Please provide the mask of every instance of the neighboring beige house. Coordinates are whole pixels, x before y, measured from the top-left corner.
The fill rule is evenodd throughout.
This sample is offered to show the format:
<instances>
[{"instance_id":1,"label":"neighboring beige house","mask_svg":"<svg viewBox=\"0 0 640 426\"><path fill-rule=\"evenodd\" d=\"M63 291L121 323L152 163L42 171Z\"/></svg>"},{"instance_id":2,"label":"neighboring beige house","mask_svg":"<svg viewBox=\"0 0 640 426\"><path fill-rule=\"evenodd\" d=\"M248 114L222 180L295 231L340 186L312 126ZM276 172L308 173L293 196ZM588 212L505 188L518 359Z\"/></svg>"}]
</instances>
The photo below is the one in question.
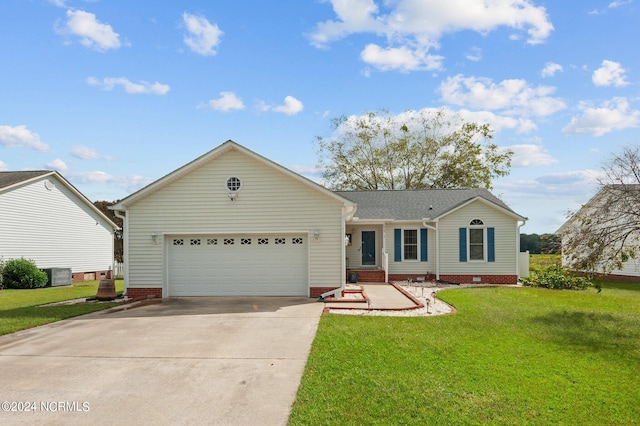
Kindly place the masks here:
<instances>
[{"instance_id":1,"label":"neighboring beige house","mask_svg":"<svg viewBox=\"0 0 640 426\"><path fill-rule=\"evenodd\" d=\"M571 230L577 218L603 214L603 211L610 210L599 208L602 206L616 205L615 200L618 200L626 190L635 187L635 190L640 191L640 186L627 186L627 189L620 189L618 185L611 185L602 189L588 201L555 232L561 235L563 244L564 245L571 234ZM638 253L635 259L632 258L623 263L623 267L619 269L615 269L604 275L612 280L619 281L640 282L640 253ZM616 213L614 208L609 216L611 218L604 221L595 221L600 223L604 222L608 222L608 226L617 226ZM562 260L563 266L569 266L569 260L566 254L563 253ZM604 273L601 269L599 272Z\"/></svg>"},{"instance_id":2,"label":"neighboring beige house","mask_svg":"<svg viewBox=\"0 0 640 426\"><path fill-rule=\"evenodd\" d=\"M519 229L526 220L484 189L440 190L333 192L229 140L200 157L110 207L124 219L125 286L130 297L258 295L301 296L315 297L343 288L347 269L357 270L361 281L383 281L421 277L460 282L515 284L518 277Z\"/></svg>"},{"instance_id":3,"label":"neighboring beige house","mask_svg":"<svg viewBox=\"0 0 640 426\"><path fill-rule=\"evenodd\" d=\"M73 186L56 171L34 171L0 172L0 256L5 260L16 258L32 259L40 269L54 268L71 269L73 281L100 279L108 276L113 267L113 235L118 226L110 220Z\"/></svg>"}]
</instances>

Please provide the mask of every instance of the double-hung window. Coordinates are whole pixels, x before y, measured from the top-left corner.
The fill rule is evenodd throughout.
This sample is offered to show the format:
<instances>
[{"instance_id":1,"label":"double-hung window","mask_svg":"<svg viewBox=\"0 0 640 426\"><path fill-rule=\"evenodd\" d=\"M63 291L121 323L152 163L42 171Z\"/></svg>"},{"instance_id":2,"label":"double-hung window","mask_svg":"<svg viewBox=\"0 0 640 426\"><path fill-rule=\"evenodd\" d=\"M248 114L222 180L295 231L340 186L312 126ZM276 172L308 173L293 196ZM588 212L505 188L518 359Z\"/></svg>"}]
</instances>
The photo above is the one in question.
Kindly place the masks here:
<instances>
[{"instance_id":1,"label":"double-hung window","mask_svg":"<svg viewBox=\"0 0 640 426\"><path fill-rule=\"evenodd\" d=\"M484 228L469 228L469 260L484 260Z\"/></svg>"},{"instance_id":2,"label":"double-hung window","mask_svg":"<svg viewBox=\"0 0 640 426\"><path fill-rule=\"evenodd\" d=\"M486 227L484 223L481 219L474 219L469 222L469 226L464 228L460 228L460 262L475 261L480 261L495 262L495 228L491 227Z\"/></svg>"},{"instance_id":3,"label":"double-hung window","mask_svg":"<svg viewBox=\"0 0 640 426\"><path fill-rule=\"evenodd\" d=\"M403 260L418 260L418 233L417 229L404 229L403 232Z\"/></svg>"}]
</instances>

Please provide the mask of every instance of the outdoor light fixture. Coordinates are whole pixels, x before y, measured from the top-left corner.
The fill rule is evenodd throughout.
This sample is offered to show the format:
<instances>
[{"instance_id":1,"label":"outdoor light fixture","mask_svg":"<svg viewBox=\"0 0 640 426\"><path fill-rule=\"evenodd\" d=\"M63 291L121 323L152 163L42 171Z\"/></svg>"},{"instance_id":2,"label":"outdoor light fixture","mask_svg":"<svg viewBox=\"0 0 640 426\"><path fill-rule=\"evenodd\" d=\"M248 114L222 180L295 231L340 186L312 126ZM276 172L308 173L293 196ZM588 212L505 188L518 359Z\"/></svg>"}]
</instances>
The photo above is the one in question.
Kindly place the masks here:
<instances>
[{"instance_id":1,"label":"outdoor light fixture","mask_svg":"<svg viewBox=\"0 0 640 426\"><path fill-rule=\"evenodd\" d=\"M158 232L153 232L151 235L152 240L155 245L159 245L161 241L161 234Z\"/></svg>"},{"instance_id":2,"label":"outdoor light fixture","mask_svg":"<svg viewBox=\"0 0 640 426\"><path fill-rule=\"evenodd\" d=\"M314 240L315 242L319 242L320 237L320 233L319 230L316 229L314 232Z\"/></svg>"}]
</instances>

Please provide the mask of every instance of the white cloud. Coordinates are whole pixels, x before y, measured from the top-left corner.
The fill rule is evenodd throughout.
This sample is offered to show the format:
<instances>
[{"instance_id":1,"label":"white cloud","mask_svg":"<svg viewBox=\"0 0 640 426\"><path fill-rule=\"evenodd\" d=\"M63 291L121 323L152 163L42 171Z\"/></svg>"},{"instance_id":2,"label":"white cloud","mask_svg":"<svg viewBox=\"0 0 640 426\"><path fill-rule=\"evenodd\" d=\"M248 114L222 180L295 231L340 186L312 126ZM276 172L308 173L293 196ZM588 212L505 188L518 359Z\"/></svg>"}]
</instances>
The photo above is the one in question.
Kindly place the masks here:
<instances>
[{"instance_id":1,"label":"white cloud","mask_svg":"<svg viewBox=\"0 0 640 426\"><path fill-rule=\"evenodd\" d=\"M496 132L508 129L513 129L518 133L528 133L537 129L536 125L532 120L523 117L515 118L509 116L499 115L489 111L471 111L466 109L462 109L457 112L465 121L487 124Z\"/></svg>"},{"instance_id":2,"label":"white cloud","mask_svg":"<svg viewBox=\"0 0 640 426\"><path fill-rule=\"evenodd\" d=\"M74 145L71 150L71 155L77 158L84 160L104 159L108 160L112 160L112 156L104 155L100 154L97 150L81 145Z\"/></svg>"},{"instance_id":3,"label":"white cloud","mask_svg":"<svg viewBox=\"0 0 640 426\"><path fill-rule=\"evenodd\" d=\"M66 171L68 168L66 164L60 159L56 159L46 164L45 164L47 168L52 169L58 171Z\"/></svg>"},{"instance_id":4,"label":"white cloud","mask_svg":"<svg viewBox=\"0 0 640 426\"><path fill-rule=\"evenodd\" d=\"M607 7L612 9L615 8L628 4L632 3L633 0L618 0L611 2Z\"/></svg>"},{"instance_id":5,"label":"white cloud","mask_svg":"<svg viewBox=\"0 0 640 426\"><path fill-rule=\"evenodd\" d=\"M556 63L550 62L548 62L545 66L541 72L541 76L544 77L553 77L557 72L561 72L564 70L562 66L562 65Z\"/></svg>"},{"instance_id":6,"label":"white cloud","mask_svg":"<svg viewBox=\"0 0 640 426\"><path fill-rule=\"evenodd\" d=\"M442 95L442 100L451 104L489 110L502 110L509 115L514 114L540 116L547 116L565 108L565 104L562 100L550 96L555 92L555 88L550 86L531 87L525 80L519 79L504 80L496 85L491 79L478 77L465 77L461 75L457 75L442 82L439 89Z\"/></svg>"},{"instance_id":7,"label":"white cloud","mask_svg":"<svg viewBox=\"0 0 640 426\"><path fill-rule=\"evenodd\" d=\"M44 152L50 151L50 147L41 141L39 135L27 129L25 125L14 126L2 125L0 128L0 145L10 148L17 147L26 147L37 151Z\"/></svg>"},{"instance_id":8,"label":"white cloud","mask_svg":"<svg viewBox=\"0 0 640 426\"><path fill-rule=\"evenodd\" d=\"M313 180L319 178L323 172L322 168L316 165L292 165L287 168L297 173Z\"/></svg>"},{"instance_id":9,"label":"white cloud","mask_svg":"<svg viewBox=\"0 0 640 426\"><path fill-rule=\"evenodd\" d=\"M205 56L214 56L217 52L215 49L220 42L220 37L225 33L215 24L211 24L205 17L190 14L185 12L183 15L183 20L187 30L188 34L184 36L184 42L193 52Z\"/></svg>"},{"instance_id":10,"label":"white cloud","mask_svg":"<svg viewBox=\"0 0 640 426\"><path fill-rule=\"evenodd\" d=\"M625 75L626 69L622 68L620 63L614 62L615 61L604 60L600 68L599 68L593 72L592 79L595 86L610 86L621 87L629 84L625 79Z\"/></svg>"},{"instance_id":11,"label":"white cloud","mask_svg":"<svg viewBox=\"0 0 640 426\"><path fill-rule=\"evenodd\" d=\"M606 8L601 10L597 9L596 9L589 11L589 14L596 15L605 14L608 10L606 9L615 9L622 6L632 3L633 0L617 0L610 2Z\"/></svg>"},{"instance_id":12,"label":"white cloud","mask_svg":"<svg viewBox=\"0 0 640 426\"><path fill-rule=\"evenodd\" d=\"M221 111L240 110L244 109L245 107L241 99L232 92L225 91L220 93L221 97L218 99L214 99L210 100L207 104L212 109Z\"/></svg>"},{"instance_id":13,"label":"white cloud","mask_svg":"<svg viewBox=\"0 0 640 426\"><path fill-rule=\"evenodd\" d=\"M601 171L587 169L583 170L553 173L536 178L536 181L543 184L553 186L572 185L589 186L598 183L598 178L602 175Z\"/></svg>"},{"instance_id":14,"label":"white cloud","mask_svg":"<svg viewBox=\"0 0 640 426\"><path fill-rule=\"evenodd\" d=\"M473 62L477 62L481 60L482 58L482 49L481 49L477 47L472 47L469 51L465 53L465 58Z\"/></svg>"},{"instance_id":15,"label":"white cloud","mask_svg":"<svg viewBox=\"0 0 640 426\"><path fill-rule=\"evenodd\" d=\"M100 51L105 51L111 49L118 49L121 45L118 33L114 32L110 25L101 23L97 20L95 14L79 10L69 10L66 12L67 18L66 26L62 29L62 33L75 35L80 37L80 43L85 47Z\"/></svg>"},{"instance_id":16,"label":"white cloud","mask_svg":"<svg viewBox=\"0 0 640 426\"><path fill-rule=\"evenodd\" d=\"M0 160L0 171L8 171L8 167L7 164Z\"/></svg>"},{"instance_id":17,"label":"white cloud","mask_svg":"<svg viewBox=\"0 0 640 426\"><path fill-rule=\"evenodd\" d=\"M439 48L439 40L444 34L470 30L484 35L500 27L507 27L519 32L526 31L528 36L527 43L538 44L544 42L549 36L553 28L544 7L533 5L530 0L505 0L497 1L475 0L450 0L446 2L406 0L383 1L384 13L376 0L327 0L332 4L336 19L318 23L313 31L309 36L311 44L319 48L325 48L332 42L354 34L370 33L386 38L388 47L380 47L374 44L366 47L361 54L362 59L377 66L383 70L399 70L432 69L424 65L430 63L432 67L442 60L427 54L429 50ZM416 67L416 61L423 64L421 67Z\"/></svg>"},{"instance_id":18,"label":"white cloud","mask_svg":"<svg viewBox=\"0 0 640 426\"><path fill-rule=\"evenodd\" d=\"M69 172L67 175L75 181L82 183L99 183L101 184L115 182L117 178L105 172L99 171L91 171L89 172Z\"/></svg>"},{"instance_id":19,"label":"white cloud","mask_svg":"<svg viewBox=\"0 0 640 426\"><path fill-rule=\"evenodd\" d=\"M514 155L512 159L512 166L517 167L525 167L532 166L549 165L560 161L551 156L545 148L536 144L519 144L506 147L514 152Z\"/></svg>"},{"instance_id":20,"label":"white cloud","mask_svg":"<svg viewBox=\"0 0 640 426\"><path fill-rule=\"evenodd\" d=\"M279 106L273 106L261 101L256 105L256 109L260 112L274 111L283 113L287 115L294 115L302 111L304 107L303 103L297 99L292 96L286 96L284 100L284 104Z\"/></svg>"},{"instance_id":21,"label":"white cloud","mask_svg":"<svg viewBox=\"0 0 640 426\"><path fill-rule=\"evenodd\" d=\"M571 121L562 131L563 134L590 134L594 136L601 136L611 131L639 127L640 125L640 110L630 110L629 103L625 97L617 97L607 101L603 102L600 107L595 107L588 103L584 102L579 105L579 108L582 112L581 116L573 117Z\"/></svg>"},{"instance_id":22,"label":"white cloud","mask_svg":"<svg viewBox=\"0 0 640 426\"><path fill-rule=\"evenodd\" d=\"M145 81L141 81L137 83L134 83L124 77L112 77L104 78L102 81L94 77L89 77L86 81L89 85L102 87L105 90L113 90L116 86L120 86L129 94L147 94L164 95L170 91L170 86L157 82L153 83L149 83Z\"/></svg>"},{"instance_id":23,"label":"white cloud","mask_svg":"<svg viewBox=\"0 0 640 426\"><path fill-rule=\"evenodd\" d=\"M128 175L128 176L117 179L118 185L126 189L129 193L134 192L143 187L151 183L155 180L138 175Z\"/></svg>"},{"instance_id":24,"label":"white cloud","mask_svg":"<svg viewBox=\"0 0 640 426\"><path fill-rule=\"evenodd\" d=\"M438 70L442 69L442 60L445 59L441 56L427 54L427 51L422 49L412 49L406 46L383 48L375 44L368 44L360 55L362 60L382 71L397 70L404 72L420 70Z\"/></svg>"}]
</instances>

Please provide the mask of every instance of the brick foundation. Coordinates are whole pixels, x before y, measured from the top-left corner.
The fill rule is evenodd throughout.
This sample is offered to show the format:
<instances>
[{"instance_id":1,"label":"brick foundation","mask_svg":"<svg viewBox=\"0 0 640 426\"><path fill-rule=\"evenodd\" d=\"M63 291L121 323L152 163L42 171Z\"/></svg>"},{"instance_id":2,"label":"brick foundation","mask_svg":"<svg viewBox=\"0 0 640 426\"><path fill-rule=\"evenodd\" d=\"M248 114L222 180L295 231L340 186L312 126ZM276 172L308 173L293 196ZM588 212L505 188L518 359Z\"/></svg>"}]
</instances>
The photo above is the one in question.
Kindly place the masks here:
<instances>
[{"instance_id":1,"label":"brick foundation","mask_svg":"<svg viewBox=\"0 0 640 426\"><path fill-rule=\"evenodd\" d=\"M363 270L351 269L349 271L358 273L358 282L385 282L385 271L381 270ZM347 273L346 279L348 283L348 271Z\"/></svg>"},{"instance_id":2,"label":"brick foundation","mask_svg":"<svg viewBox=\"0 0 640 426\"><path fill-rule=\"evenodd\" d=\"M94 280L112 279L112 271L108 270L102 271L80 272L72 273L72 282L78 282Z\"/></svg>"},{"instance_id":3,"label":"brick foundation","mask_svg":"<svg viewBox=\"0 0 640 426\"><path fill-rule=\"evenodd\" d=\"M126 293L129 298L135 299L158 298L162 298L162 288L128 288Z\"/></svg>"},{"instance_id":4,"label":"brick foundation","mask_svg":"<svg viewBox=\"0 0 640 426\"><path fill-rule=\"evenodd\" d=\"M311 287L310 290L310 297L314 298L318 298L319 297L324 293L338 288L340 287Z\"/></svg>"},{"instance_id":5,"label":"brick foundation","mask_svg":"<svg viewBox=\"0 0 640 426\"><path fill-rule=\"evenodd\" d=\"M621 275L615 274L596 274L595 278L600 280L620 282L633 283L640 283L640 277L636 276Z\"/></svg>"},{"instance_id":6,"label":"brick foundation","mask_svg":"<svg viewBox=\"0 0 640 426\"><path fill-rule=\"evenodd\" d=\"M497 284L512 285L517 284L518 280L518 275L452 275L440 274L440 280L454 282L464 284ZM474 278L479 278L479 281L474 281Z\"/></svg>"},{"instance_id":7,"label":"brick foundation","mask_svg":"<svg viewBox=\"0 0 640 426\"><path fill-rule=\"evenodd\" d=\"M413 282L417 281L417 277L423 277L425 281L435 281L436 278L435 275L431 274L389 274L389 281L405 281L412 280Z\"/></svg>"}]
</instances>

